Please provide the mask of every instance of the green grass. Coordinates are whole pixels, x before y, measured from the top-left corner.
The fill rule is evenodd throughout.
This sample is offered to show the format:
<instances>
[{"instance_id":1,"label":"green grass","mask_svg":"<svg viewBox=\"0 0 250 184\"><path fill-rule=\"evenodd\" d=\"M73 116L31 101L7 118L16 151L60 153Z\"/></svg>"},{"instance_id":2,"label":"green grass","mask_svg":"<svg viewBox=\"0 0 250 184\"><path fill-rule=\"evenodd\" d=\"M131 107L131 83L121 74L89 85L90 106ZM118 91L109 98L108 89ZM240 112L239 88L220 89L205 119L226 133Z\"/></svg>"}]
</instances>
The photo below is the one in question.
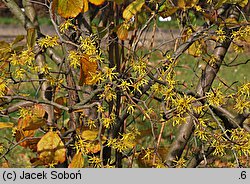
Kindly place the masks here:
<instances>
[{"instance_id":1,"label":"green grass","mask_svg":"<svg viewBox=\"0 0 250 184\"><path fill-rule=\"evenodd\" d=\"M235 60L236 55L234 52L229 51L226 55L223 64L220 69L218 75L215 80L213 84L213 86L217 86L222 81L229 86L233 84L234 82L234 87L238 86L250 80L250 74L249 70L250 66L250 62L243 64L237 65L237 64L246 62L250 57L248 52L240 54ZM188 86L187 90L188 89L194 90L196 86L202 71L202 67L205 67L206 63L205 62L200 60L200 58L195 58L189 55L185 54L183 54L179 59L178 66L176 72L177 75L176 78L180 83L184 83ZM230 67L225 65L225 63L230 63L230 62L235 59L233 64L238 66L236 66Z\"/></svg>"},{"instance_id":2,"label":"green grass","mask_svg":"<svg viewBox=\"0 0 250 184\"><path fill-rule=\"evenodd\" d=\"M0 20L0 24L3 25L18 24L19 24L19 23L18 19L7 17L1 17Z\"/></svg>"},{"instance_id":3,"label":"green grass","mask_svg":"<svg viewBox=\"0 0 250 184\"><path fill-rule=\"evenodd\" d=\"M250 59L249 53L245 53L241 54L236 58L237 54L232 52L228 52L225 58L225 62L228 63L232 62L235 58L234 65L240 64L240 65L236 66L231 66L231 67L223 65L222 64L221 71L218 76L220 78L224 80L224 81L228 81L229 84L234 82L238 82L239 85L250 80L250 74L249 70L250 66L250 62L249 62L245 64L241 64L240 63L244 63L249 59Z\"/></svg>"},{"instance_id":4,"label":"green grass","mask_svg":"<svg viewBox=\"0 0 250 184\"><path fill-rule=\"evenodd\" d=\"M20 24L19 20L13 17L0 17L0 25L16 25ZM52 24L49 18L45 17L41 17L43 18L38 18L39 25L52 25Z\"/></svg>"}]
</instances>

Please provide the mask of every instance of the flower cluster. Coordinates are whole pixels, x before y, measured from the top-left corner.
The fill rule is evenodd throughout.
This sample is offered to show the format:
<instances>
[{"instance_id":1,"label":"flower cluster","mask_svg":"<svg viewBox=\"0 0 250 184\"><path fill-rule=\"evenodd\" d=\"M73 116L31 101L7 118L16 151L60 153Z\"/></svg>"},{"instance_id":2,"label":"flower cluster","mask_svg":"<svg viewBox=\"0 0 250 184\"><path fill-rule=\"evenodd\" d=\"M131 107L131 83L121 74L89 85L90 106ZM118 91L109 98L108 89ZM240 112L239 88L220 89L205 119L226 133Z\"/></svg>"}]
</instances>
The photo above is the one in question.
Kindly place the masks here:
<instances>
[{"instance_id":1,"label":"flower cluster","mask_svg":"<svg viewBox=\"0 0 250 184\"><path fill-rule=\"evenodd\" d=\"M250 83L246 83L239 87L238 92L234 95L233 96L236 102L234 106L234 109L236 109L238 113L241 113L241 115L244 111L249 112L250 110Z\"/></svg>"},{"instance_id":2,"label":"flower cluster","mask_svg":"<svg viewBox=\"0 0 250 184\"><path fill-rule=\"evenodd\" d=\"M104 127L108 129L110 129L115 123L116 118L114 113L111 113L109 117L106 117L102 118L102 122Z\"/></svg>"},{"instance_id":3,"label":"flower cluster","mask_svg":"<svg viewBox=\"0 0 250 184\"><path fill-rule=\"evenodd\" d=\"M60 32L63 33L64 33L68 30L70 29L68 28L73 28L75 31L77 28L72 22L73 19L68 19L62 23L59 27Z\"/></svg>"},{"instance_id":4,"label":"flower cluster","mask_svg":"<svg viewBox=\"0 0 250 184\"><path fill-rule=\"evenodd\" d=\"M99 47L98 48L97 37L92 35L85 38L81 37L80 38L80 48L82 53L87 54L90 58L90 62L102 62L104 60L102 56L102 53Z\"/></svg>"},{"instance_id":5,"label":"flower cluster","mask_svg":"<svg viewBox=\"0 0 250 184\"><path fill-rule=\"evenodd\" d=\"M232 145L232 149L235 150L238 155L241 156L243 155L248 156L250 155L250 133L245 130L242 128L238 128L230 131L231 135L231 139L236 143Z\"/></svg>"},{"instance_id":6,"label":"flower cluster","mask_svg":"<svg viewBox=\"0 0 250 184\"><path fill-rule=\"evenodd\" d=\"M12 65L15 66L19 66L17 65L23 66L27 65L29 66L33 66L33 61L35 60L35 56L34 52L30 49L26 49L28 50L24 50L19 54L13 53L9 59Z\"/></svg>"},{"instance_id":7,"label":"flower cluster","mask_svg":"<svg viewBox=\"0 0 250 184\"><path fill-rule=\"evenodd\" d=\"M216 40L220 42L221 42L225 41L226 37L226 34L222 27L219 27L219 29L215 31L217 35Z\"/></svg>"},{"instance_id":8,"label":"flower cluster","mask_svg":"<svg viewBox=\"0 0 250 184\"><path fill-rule=\"evenodd\" d=\"M210 135L208 131L207 130L208 128L206 122L205 124L205 119L204 121L201 117L198 121L199 125L198 123L195 128L196 128L194 132L194 135L198 138L203 141L207 141L209 139L209 135Z\"/></svg>"},{"instance_id":9,"label":"flower cluster","mask_svg":"<svg viewBox=\"0 0 250 184\"><path fill-rule=\"evenodd\" d=\"M224 104L225 102L225 97L220 89L220 87L216 89L214 89L210 92L207 92L206 94L207 100L209 105L219 106Z\"/></svg>"},{"instance_id":10,"label":"flower cluster","mask_svg":"<svg viewBox=\"0 0 250 184\"><path fill-rule=\"evenodd\" d=\"M38 40L38 45L42 48L54 47L54 46L58 45L58 37L56 36L52 37L47 35L47 36Z\"/></svg>"},{"instance_id":11,"label":"flower cluster","mask_svg":"<svg viewBox=\"0 0 250 184\"><path fill-rule=\"evenodd\" d=\"M111 86L112 85L108 84L104 86L104 91L103 93L99 95L99 99L104 99L108 102L109 102L116 99L116 94L114 90Z\"/></svg>"},{"instance_id":12,"label":"flower cluster","mask_svg":"<svg viewBox=\"0 0 250 184\"><path fill-rule=\"evenodd\" d=\"M80 53L74 50L70 50L72 51L69 51L68 58L70 62L70 66L73 66L71 67L76 68L80 66L80 59L81 57Z\"/></svg>"},{"instance_id":13,"label":"flower cluster","mask_svg":"<svg viewBox=\"0 0 250 184\"><path fill-rule=\"evenodd\" d=\"M234 31L232 32L231 37L233 40L234 41L233 48L236 53L242 53L244 50L244 46L241 44L245 42L249 43L250 41L250 26L244 26L239 29L240 30Z\"/></svg>"},{"instance_id":14,"label":"flower cluster","mask_svg":"<svg viewBox=\"0 0 250 184\"><path fill-rule=\"evenodd\" d=\"M140 76L142 76L146 74L146 69L147 65L146 60L142 58L137 58L139 59L131 59L131 66L134 71L134 72Z\"/></svg>"},{"instance_id":15,"label":"flower cluster","mask_svg":"<svg viewBox=\"0 0 250 184\"><path fill-rule=\"evenodd\" d=\"M107 146L109 146L115 149L120 152L124 152L128 150L133 148L134 147L136 142L136 137L141 134L140 133L137 129L133 129L132 131L119 135L122 137L118 138L110 139L109 138Z\"/></svg>"}]
</instances>

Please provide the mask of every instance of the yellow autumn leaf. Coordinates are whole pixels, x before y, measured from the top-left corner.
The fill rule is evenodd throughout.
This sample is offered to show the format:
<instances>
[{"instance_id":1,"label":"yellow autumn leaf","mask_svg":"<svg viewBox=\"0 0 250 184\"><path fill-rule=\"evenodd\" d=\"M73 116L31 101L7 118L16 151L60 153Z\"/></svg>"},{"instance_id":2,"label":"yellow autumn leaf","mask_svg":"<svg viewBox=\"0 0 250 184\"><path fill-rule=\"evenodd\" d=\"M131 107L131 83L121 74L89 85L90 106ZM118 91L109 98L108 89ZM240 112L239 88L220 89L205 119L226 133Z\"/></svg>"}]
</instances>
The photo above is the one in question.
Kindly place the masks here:
<instances>
[{"instance_id":1,"label":"yellow autumn leaf","mask_svg":"<svg viewBox=\"0 0 250 184\"><path fill-rule=\"evenodd\" d=\"M142 7L145 3L145 0L138 0L134 1L126 7L124 11L123 12L123 18L129 20L138 12L140 12Z\"/></svg>"},{"instance_id":2,"label":"yellow autumn leaf","mask_svg":"<svg viewBox=\"0 0 250 184\"><path fill-rule=\"evenodd\" d=\"M178 8L185 9L191 8L196 5L199 1L200 0L178 0L177 3Z\"/></svg>"},{"instance_id":3,"label":"yellow autumn leaf","mask_svg":"<svg viewBox=\"0 0 250 184\"><path fill-rule=\"evenodd\" d=\"M15 125L13 123L9 122L0 122L0 129L5 128L11 128Z\"/></svg>"},{"instance_id":4,"label":"yellow autumn leaf","mask_svg":"<svg viewBox=\"0 0 250 184\"><path fill-rule=\"evenodd\" d=\"M22 127L21 129L24 131L35 130L46 124L46 120L44 119L38 118L34 116L33 117L31 116L27 116L24 118L19 119L18 123L19 122L20 123Z\"/></svg>"},{"instance_id":5,"label":"yellow autumn leaf","mask_svg":"<svg viewBox=\"0 0 250 184\"><path fill-rule=\"evenodd\" d=\"M87 0L83 0L83 11L84 13L88 11L89 9L88 1Z\"/></svg>"},{"instance_id":6,"label":"yellow autumn leaf","mask_svg":"<svg viewBox=\"0 0 250 184\"><path fill-rule=\"evenodd\" d=\"M240 24L239 23L237 20L238 19L232 18L227 18L225 21L227 27L232 28Z\"/></svg>"},{"instance_id":7,"label":"yellow autumn leaf","mask_svg":"<svg viewBox=\"0 0 250 184\"><path fill-rule=\"evenodd\" d=\"M179 9L177 6L172 6L174 5L169 2L168 2L166 3L165 3L160 7L159 12L160 16L164 18L165 18L172 15L173 14Z\"/></svg>"},{"instance_id":8,"label":"yellow autumn leaf","mask_svg":"<svg viewBox=\"0 0 250 184\"><path fill-rule=\"evenodd\" d=\"M8 161L4 161L3 164L2 162L0 167L3 168L10 168L9 162Z\"/></svg>"},{"instance_id":9,"label":"yellow autumn leaf","mask_svg":"<svg viewBox=\"0 0 250 184\"><path fill-rule=\"evenodd\" d=\"M183 9L183 7L184 9L186 5L185 0L178 0L177 3L177 5L178 7Z\"/></svg>"},{"instance_id":10,"label":"yellow autumn leaf","mask_svg":"<svg viewBox=\"0 0 250 184\"><path fill-rule=\"evenodd\" d=\"M227 3L228 4L238 4L239 6L244 7L247 5L248 1L249 0L219 0L215 6L216 9L221 7L222 5Z\"/></svg>"},{"instance_id":11,"label":"yellow autumn leaf","mask_svg":"<svg viewBox=\"0 0 250 184\"><path fill-rule=\"evenodd\" d=\"M242 0L238 2L239 4L239 6L244 7L248 4L248 0Z\"/></svg>"},{"instance_id":12,"label":"yellow autumn leaf","mask_svg":"<svg viewBox=\"0 0 250 184\"><path fill-rule=\"evenodd\" d=\"M126 40L128 36L128 28L127 30L126 25L123 24L125 23L121 24L118 28L117 32L116 32L119 39L122 40Z\"/></svg>"},{"instance_id":13,"label":"yellow autumn leaf","mask_svg":"<svg viewBox=\"0 0 250 184\"><path fill-rule=\"evenodd\" d=\"M90 85L94 84L96 82L92 80L92 74L96 73L97 68L98 66L96 61L90 61L90 59L88 55L84 55L81 59L80 62L81 66L80 64L80 70L79 85L82 86L83 84Z\"/></svg>"},{"instance_id":14,"label":"yellow autumn leaf","mask_svg":"<svg viewBox=\"0 0 250 184\"><path fill-rule=\"evenodd\" d=\"M206 53L207 49L207 46L204 40L198 40L196 41L189 47L188 52L189 54L195 57L198 57L202 55L200 54Z\"/></svg>"},{"instance_id":15,"label":"yellow autumn leaf","mask_svg":"<svg viewBox=\"0 0 250 184\"><path fill-rule=\"evenodd\" d=\"M20 142L19 145L26 148L28 147L32 149L32 150L36 150L36 145L38 141L38 139L28 139L24 141L22 139L29 138L33 137L35 133L34 129L25 130L26 127L28 127L31 121L29 120L31 119L30 116L28 116L24 118L19 118L18 123L16 128L17 128L15 135L15 138L17 142Z\"/></svg>"},{"instance_id":16,"label":"yellow autumn leaf","mask_svg":"<svg viewBox=\"0 0 250 184\"><path fill-rule=\"evenodd\" d=\"M95 5L101 5L106 1L104 0L89 0L89 2Z\"/></svg>"},{"instance_id":17,"label":"yellow autumn leaf","mask_svg":"<svg viewBox=\"0 0 250 184\"><path fill-rule=\"evenodd\" d=\"M32 109L32 112L33 116L37 117L38 118L43 118L44 117L46 112L43 106L39 104L35 104Z\"/></svg>"},{"instance_id":18,"label":"yellow autumn leaf","mask_svg":"<svg viewBox=\"0 0 250 184\"><path fill-rule=\"evenodd\" d=\"M98 135L98 130L84 130L81 135L82 139L92 141L96 139Z\"/></svg>"},{"instance_id":19,"label":"yellow autumn leaf","mask_svg":"<svg viewBox=\"0 0 250 184\"><path fill-rule=\"evenodd\" d=\"M93 154L98 153L101 149L101 147L99 141L95 141L91 144L92 145L86 148L86 149L88 152L89 153Z\"/></svg>"},{"instance_id":20,"label":"yellow autumn leaf","mask_svg":"<svg viewBox=\"0 0 250 184\"><path fill-rule=\"evenodd\" d=\"M83 168L84 166L84 159L81 152L79 152L75 154L71 162L68 167L69 168Z\"/></svg>"},{"instance_id":21,"label":"yellow autumn leaf","mask_svg":"<svg viewBox=\"0 0 250 184\"><path fill-rule=\"evenodd\" d=\"M33 48L36 42L37 36L37 30L34 28L30 28L28 29L27 30L27 34L26 38L27 42L26 40L28 48Z\"/></svg>"},{"instance_id":22,"label":"yellow autumn leaf","mask_svg":"<svg viewBox=\"0 0 250 184\"><path fill-rule=\"evenodd\" d=\"M198 4L199 0L186 0L186 6L187 8L191 8Z\"/></svg>"},{"instance_id":23,"label":"yellow autumn leaf","mask_svg":"<svg viewBox=\"0 0 250 184\"><path fill-rule=\"evenodd\" d=\"M46 124L46 119L44 117L46 112L45 111L42 105L38 104L35 104L32 108L31 113L32 111L31 115L28 115L23 118L19 118L18 123L18 129L24 131L35 130Z\"/></svg>"},{"instance_id":24,"label":"yellow autumn leaf","mask_svg":"<svg viewBox=\"0 0 250 184\"><path fill-rule=\"evenodd\" d=\"M37 151L39 154L39 159L45 163L43 164L56 163L62 163L65 161L66 157L66 150L64 144L59 136L56 132L47 132L41 139L38 143L37 146Z\"/></svg>"},{"instance_id":25,"label":"yellow autumn leaf","mask_svg":"<svg viewBox=\"0 0 250 184\"><path fill-rule=\"evenodd\" d=\"M58 4L54 6L58 7L57 8L57 10L58 14L64 18L76 17L82 10L83 9L84 1L87 1L85 0L56 0L58 1L54 1Z\"/></svg>"}]
</instances>

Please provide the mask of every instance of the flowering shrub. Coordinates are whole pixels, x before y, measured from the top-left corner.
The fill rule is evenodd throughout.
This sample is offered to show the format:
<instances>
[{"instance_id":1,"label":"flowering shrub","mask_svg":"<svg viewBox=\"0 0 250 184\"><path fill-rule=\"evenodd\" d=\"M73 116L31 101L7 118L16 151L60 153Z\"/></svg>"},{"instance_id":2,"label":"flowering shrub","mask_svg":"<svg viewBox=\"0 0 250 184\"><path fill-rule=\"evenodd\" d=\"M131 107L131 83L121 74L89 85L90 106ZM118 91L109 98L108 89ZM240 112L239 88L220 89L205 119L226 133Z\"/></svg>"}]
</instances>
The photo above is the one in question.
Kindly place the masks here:
<instances>
[{"instance_id":1,"label":"flowering shrub","mask_svg":"<svg viewBox=\"0 0 250 184\"><path fill-rule=\"evenodd\" d=\"M179 0L175 1L163 0L137 1L109 0L90 1L84 0L72 0L44 1L43 5L47 7L53 27L57 35L45 37L40 31L33 5L36 1L23 0L24 11L13 11L27 31L25 43L21 42L25 37L18 36L11 44L1 40L0 51L0 111L0 129L12 129L13 138L6 143L0 143L0 158L2 163L9 160L8 156L16 146L21 146L35 154L28 160L27 167L54 167L65 166L70 168L79 167L157 167L217 167L207 159L211 157L230 163L228 167L248 166L244 159L250 155L250 138L248 121L250 105L250 83L246 80L232 86L218 77L222 65L233 67L247 64L249 60L237 63L237 57L228 63L224 56L232 49L238 54L242 54L249 41L250 32L249 21L240 10L248 1ZM169 16L177 17L179 31L178 36L173 34L171 40L161 36L160 44L155 41L157 34L159 34L157 21L159 16L164 18ZM204 68L185 68L191 71L196 79L189 84L179 80L183 57L188 55L194 58L191 62L203 62ZM12 1L4 1L10 9L21 9ZM197 26L194 18L203 16L202 26ZM197 80L196 87L191 85ZM166 44L172 45L165 48Z\"/></svg>"}]
</instances>

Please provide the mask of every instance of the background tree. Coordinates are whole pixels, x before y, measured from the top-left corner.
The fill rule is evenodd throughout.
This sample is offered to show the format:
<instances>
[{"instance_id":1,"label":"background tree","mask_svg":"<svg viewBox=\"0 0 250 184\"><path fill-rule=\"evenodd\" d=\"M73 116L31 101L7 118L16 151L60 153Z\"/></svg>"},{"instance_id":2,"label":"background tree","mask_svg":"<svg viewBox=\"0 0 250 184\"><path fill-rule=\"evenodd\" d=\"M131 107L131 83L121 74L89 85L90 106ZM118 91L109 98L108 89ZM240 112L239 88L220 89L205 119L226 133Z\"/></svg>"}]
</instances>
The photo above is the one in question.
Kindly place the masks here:
<instances>
[{"instance_id":1,"label":"background tree","mask_svg":"<svg viewBox=\"0 0 250 184\"><path fill-rule=\"evenodd\" d=\"M249 67L247 55L245 55L250 38L249 19L243 9L248 4L247 0L207 0L202 1L196 0L138 0L134 1L122 0L67 0L39 1L23 0L20 6L13 0L2 0L5 4L18 19L27 32L26 37L18 36L11 44L1 40L0 52L1 64L0 89L1 119L0 128L12 129L13 139L0 135L8 141L1 145L1 160L10 161L9 155L15 147L22 146L33 152L29 165L33 167L43 166L50 167L214 167L213 158L222 163L227 167L248 166L248 158L250 151L250 136L248 122L250 103L250 84L248 80L232 81L224 81L219 74L228 68ZM57 36L44 35L40 30L34 4L46 7ZM170 29L168 36L161 37L158 20L159 16L166 17L171 16L178 21L178 29ZM183 64L184 60L189 60L188 64ZM231 58L226 58L226 54L230 54ZM156 42L157 35L160 41Z\"/></svg>"}]
</instances>

